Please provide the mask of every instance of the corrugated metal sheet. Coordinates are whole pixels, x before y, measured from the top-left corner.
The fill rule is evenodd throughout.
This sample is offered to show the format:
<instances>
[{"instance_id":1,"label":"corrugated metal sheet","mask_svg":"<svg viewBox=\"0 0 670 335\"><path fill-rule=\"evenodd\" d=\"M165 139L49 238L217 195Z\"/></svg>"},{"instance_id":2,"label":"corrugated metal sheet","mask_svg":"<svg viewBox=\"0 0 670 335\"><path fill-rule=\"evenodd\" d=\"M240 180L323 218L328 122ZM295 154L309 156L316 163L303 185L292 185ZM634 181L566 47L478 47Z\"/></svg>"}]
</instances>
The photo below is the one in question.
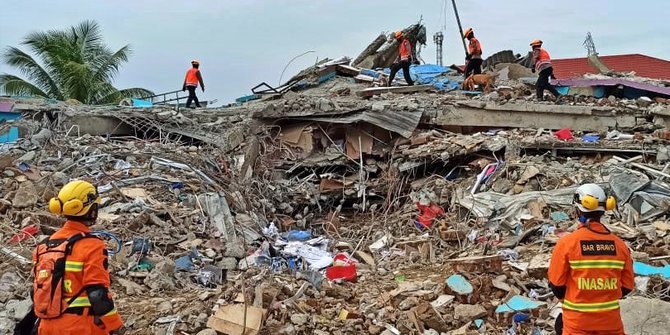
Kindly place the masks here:
<instances>
[{"instance_id":1,"label":"corrugated metal sheet","mask_svg":"<svg viewBox=\"0 0 670 335\"><path fill-rule=\"evenodd\" d=\"M297 120L303 120L344 124L349 124L359 122L364 122L375 125L382 128L396 133L406 138L410 137L418 125L422 115L422 111L378 111L367 110L335 116L303 116L291 118Z\"/></svg>"},{"instance_id":2,"label":"corrugated metal sheet","mask_svg":"<svg viewBox=\"0 0 670 335\"><path fill-rule=\"evenodd\" d=\"M627 54L623 55L599 56L600 60L611 70L617 72L629 72L634 71L637 76L651 78L655 79L670 80L670 61L644 55L640 54ZM552 63L554 70L554 75L559 79L568 79L582 76L588 73L595 74L599 72L589 63L588 58L584 57L582 58L552 59Z\"/></svg>"}]
</instances>

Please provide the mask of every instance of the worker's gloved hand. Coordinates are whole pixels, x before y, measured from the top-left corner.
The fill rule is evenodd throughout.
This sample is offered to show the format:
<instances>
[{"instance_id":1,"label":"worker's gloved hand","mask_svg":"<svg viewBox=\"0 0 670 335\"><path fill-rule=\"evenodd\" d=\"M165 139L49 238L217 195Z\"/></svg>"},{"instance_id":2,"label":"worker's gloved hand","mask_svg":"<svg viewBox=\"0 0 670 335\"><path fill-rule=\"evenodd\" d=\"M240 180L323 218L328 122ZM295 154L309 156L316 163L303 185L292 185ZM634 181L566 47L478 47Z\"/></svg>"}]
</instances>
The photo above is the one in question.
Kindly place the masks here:
<instances>
[{"instance_id":1,"label":"worker's gloved hand","mask_svg":"<svg viewBox=\"0 0 670 335\"><path fill-rule=\"evenodd\" d=\"M531 71L533 73L537 72L536 71L535 68L532 68Z\"/></svg>"}]
</instances>

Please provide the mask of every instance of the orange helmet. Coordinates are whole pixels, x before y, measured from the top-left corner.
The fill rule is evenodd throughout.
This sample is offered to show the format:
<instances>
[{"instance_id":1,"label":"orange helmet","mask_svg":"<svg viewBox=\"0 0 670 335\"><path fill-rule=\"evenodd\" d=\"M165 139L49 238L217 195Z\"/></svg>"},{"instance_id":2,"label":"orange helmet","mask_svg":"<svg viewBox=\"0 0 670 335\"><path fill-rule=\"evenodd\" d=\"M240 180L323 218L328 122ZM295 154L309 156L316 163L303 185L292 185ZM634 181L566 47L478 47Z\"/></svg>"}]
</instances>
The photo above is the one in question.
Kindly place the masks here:
<instances>
[{"instance_id":1,"label":"orange helmet","mask_svg":"<svg viewBox=\"0 0 670 335\"><path fill-rule=\"evenodd\" d=\"M401 31L396 31L394 34L394 38L397 39L398 39L403 36L403 32Z\"/></svg>"},{"instance_id":2,"label":"orange helmet","mask_svg":"<svg viewBox=\"0 0 670 335\"><path fill-rule=\"evenodd\" d=\"M544 43L539 39L534 39L530 44L531 47L540 46Z\"/></svg>"},{"instance_id":3,"label":"orange helmet","mask_svg":"<svg viewBox=\"0 0 670 335\"><path fill-rule=\"evenodd\" d=\"M193 65L198 65L201 63L197 60L192 60L191 63Z\"/></svg>"},{"instance_id":4,"label":"orange helmet","mask_svg":"<svg viewBox=\"0 0 670 335\"><path fill-rule=\"evenodd\" d=\"M473 32L473 29L471 28L467 28L464 33L463 36L464 39L468 37L469 34Z\"/></svg>"}]
</instances>

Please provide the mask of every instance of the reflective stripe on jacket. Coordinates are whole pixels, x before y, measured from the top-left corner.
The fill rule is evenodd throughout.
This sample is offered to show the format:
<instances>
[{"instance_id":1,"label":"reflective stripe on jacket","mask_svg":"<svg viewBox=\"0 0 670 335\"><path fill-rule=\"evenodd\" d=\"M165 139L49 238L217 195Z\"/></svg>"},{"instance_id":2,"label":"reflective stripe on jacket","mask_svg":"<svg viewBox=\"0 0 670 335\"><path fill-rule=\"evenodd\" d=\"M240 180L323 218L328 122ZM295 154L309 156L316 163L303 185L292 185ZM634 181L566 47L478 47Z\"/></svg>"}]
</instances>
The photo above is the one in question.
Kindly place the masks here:
<instances>
[{"instance_id":1,"label":"reflective stripe on jacket","mask_svg":"<svg viewBox=\"0 0 670 335\"><path fill-rule=\"evenodd\" d=\"M552 66L550 56L548 52L544 49L540 48L537 48L533 50L533 63L534 61L536 71L539 72L547 68Z\"/></svg>"},{"instance_id":2,"label":"reflective stripe on jacket","mask_svg":"<svg viewBox=\"0 0 670 335\"><path fill-rule=\"evenodd\" d=\"M566 328L579 329L586 331L624 331L619 310L619 300L622 296L622 288L631 289L635 287L633 278L632 261L628 247L622 240L613 234L607 232L603 225L597 222L589 222L589 228L581 227L576 231L560 239L554 249L548 271L548 279L552 285L565 288L565 296L563 302L563 321Z\"/></svg>"},{"instance_id":3,"label":"reflective stripe on jacket","mask_svg":"<svg viewBox=\"0 0 670 335\"><path fill-rule=\"evenodd\" d=\"M399 49L400 59L403 60L409 60L411 56L411 45L408 39L403 39L401 43L400 44Z\"/></svg>"},{"instance_id":4,"label":"reflective stripe on jacket","mask_svg":"<svg viewBox=\"0 0 670 335\"><path fill-rule=\"evenodd\" d=\"M197 74L200 70L195 68L190 68L186 73L185 82L186 86L198 86L199 80Z\"/></svg>"},{"instance_id":5,"label":"reflective stripe on jacket","mask_svg":"<svg viewBox=\"0 0 670 335\"><path fill-rule=\"evenodd\" d=\"M471 56L472 59L481 59L482 51L480 42L475 38L474 37L470 39L469 40L468 51Z\"/></svg>"}]
</instances>

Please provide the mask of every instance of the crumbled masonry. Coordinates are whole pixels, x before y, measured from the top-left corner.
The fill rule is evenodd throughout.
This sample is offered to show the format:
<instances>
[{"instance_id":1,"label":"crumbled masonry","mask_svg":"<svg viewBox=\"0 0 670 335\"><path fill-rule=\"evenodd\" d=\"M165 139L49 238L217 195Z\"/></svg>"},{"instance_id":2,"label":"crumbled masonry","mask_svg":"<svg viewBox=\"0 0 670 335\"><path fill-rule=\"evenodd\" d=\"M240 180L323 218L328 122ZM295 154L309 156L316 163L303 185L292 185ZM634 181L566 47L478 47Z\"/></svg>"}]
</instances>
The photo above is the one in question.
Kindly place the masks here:
<instances>
[{"instance_id":1,"label":"crumbled masonry","mask_svg":"<svg viewBox=\"0 0 670 335\"><path fill-rule=\"evenodd\" d=\"M618 199L618 208L607 216L607 226L629 244L636 262L636 290L621 304L628 334L646 334L670 327L668 320L658 316L670 305L670 169L670 105L664 83L636 77L618 78L655 87L628 99L609 89L593 87L569 87L561 104L534 100L533 79L522 59L506 51L484 63L497 80L493 93L460 91L461 75L447 68L417 67L418 85L407 88L400 79L390 88L384 88L383 71L368 70L357 65L382 61L385 41L380 37L352 65L349 58L323 62L291 78L283 92L268 91L249 95L233 106L190 110L162 104L147 108L79 105L35 99L0 97L0 104L16 117L0 126L0 334L11 334L15 322L29 311L30 255L36 243L55 231L64 220L49 213L46 205L64 183L76 178L94 182L103 198L96 230L102 231L111 251L110 267L116 304L131 334L501 334L513 328L516 334L551 334L559 308L545 277L553 244L562 236L576 228L571 205L574 189L583 182L599 183ZM428 229L417 222L423 208L441 208ZM512 319L522 311L528 320L514 325ZM420 36L420 24L406 29Z\"/></svg>"}]
</instances>

